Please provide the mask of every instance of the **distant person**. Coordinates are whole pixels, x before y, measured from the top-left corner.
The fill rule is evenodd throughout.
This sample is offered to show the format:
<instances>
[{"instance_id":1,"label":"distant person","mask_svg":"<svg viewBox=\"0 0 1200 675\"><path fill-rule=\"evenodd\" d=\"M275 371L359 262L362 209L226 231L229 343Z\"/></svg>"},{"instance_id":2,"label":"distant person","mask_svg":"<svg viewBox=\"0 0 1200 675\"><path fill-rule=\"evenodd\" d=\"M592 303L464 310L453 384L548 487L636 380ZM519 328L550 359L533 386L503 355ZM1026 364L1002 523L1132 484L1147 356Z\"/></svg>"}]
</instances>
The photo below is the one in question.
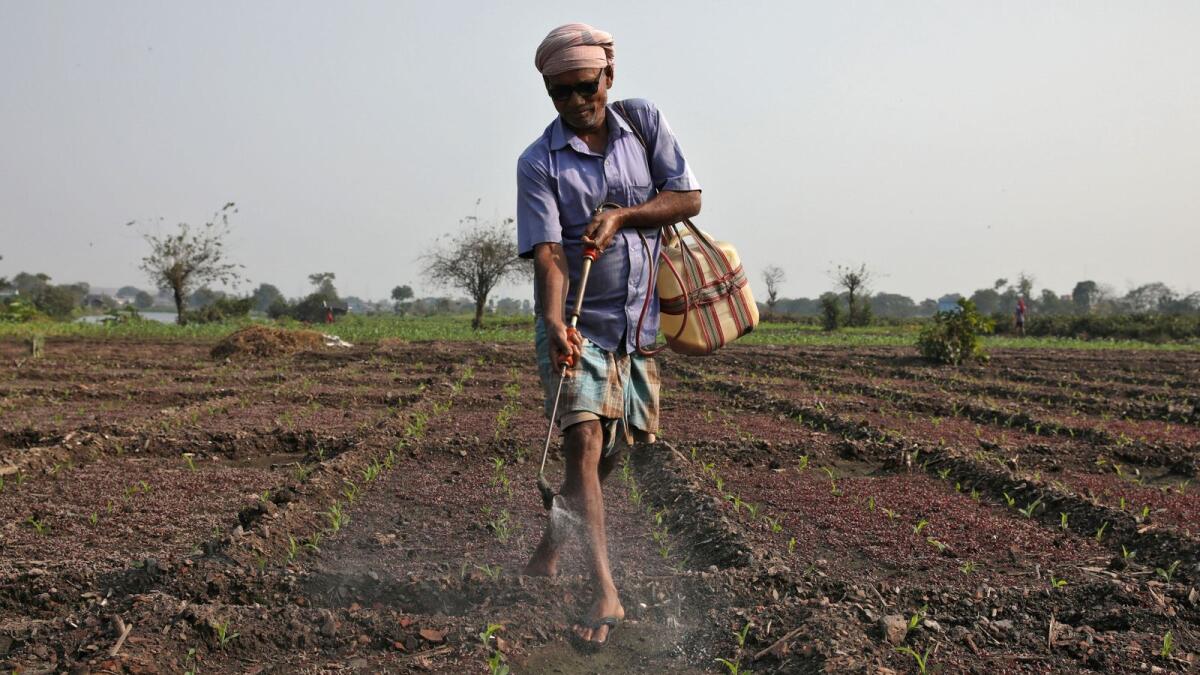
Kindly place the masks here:
<instances>
[{"instance_id":1,"label":"distant person","mask_svg":"<svg viewBox=\"0 0 1200 675\"><path fill-rule=\"evenodd\" d=\"M664 116L651 102L636 98L609 105L608 94L614 78L614 44L611 34L577 22L552 29L535 52L535 65L558 115L520 157L517 169L517 230L519 255L535 260L536 353L549 416L558 384L559 363L569 354L577 360L565 381L556 422L564 435L565 479L560 492L570 510L580 517L591 570L592 603L589 610L572 627L575 636L593 646L603 645L625 614L610 572L600 484L618 463L622 446L616 440L653 442L658 425L660 380L656 360L639 353L638 318L646 310L639 343L652 345L658 330L658 297L651 284L659 246L659 227L697 215L701 207L700 189ZM566 306L573 302L585 246L594 246L602 252L591 271L576 335L567 334ZM546 532L526 568L526 574L556 575L561 541Z\"/></svg>"},{"instance_id":2,"label":"distant person","mask_svg":"<svg viewBox=\"0 0 1200 675\"><path fill-rule=\"evenodd\" d=\"M1016 327L1018 332L1021 336L1025 335L1026 304L1022 296L1018 298L1015 315Z\"/></svg>"}]
</instances>

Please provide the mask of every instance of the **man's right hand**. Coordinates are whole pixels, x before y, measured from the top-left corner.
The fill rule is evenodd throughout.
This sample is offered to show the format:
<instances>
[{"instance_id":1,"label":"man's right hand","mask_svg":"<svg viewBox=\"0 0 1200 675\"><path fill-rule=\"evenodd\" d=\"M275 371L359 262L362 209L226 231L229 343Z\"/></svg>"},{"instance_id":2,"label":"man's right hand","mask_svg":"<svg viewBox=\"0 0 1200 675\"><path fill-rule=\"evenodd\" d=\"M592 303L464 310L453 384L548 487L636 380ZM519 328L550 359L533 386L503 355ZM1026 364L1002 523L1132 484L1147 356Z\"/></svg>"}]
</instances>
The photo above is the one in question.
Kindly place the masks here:
<instances>
[{"instance_id":1,"label":"man's right hand","mask_svg":"<svg viewBox=\"0 0 1200 675\"><path fill-rule=\"evenodd\" d=\"M561 369L568 354L572 359L573 363L577 365L582 355L583 338L578 331L571 331L564 323L554 323L546 325L549 341L551 362L556 370ZM568 368L567 373L570 374L572 368Z\"/></svg>"}]
</instances>

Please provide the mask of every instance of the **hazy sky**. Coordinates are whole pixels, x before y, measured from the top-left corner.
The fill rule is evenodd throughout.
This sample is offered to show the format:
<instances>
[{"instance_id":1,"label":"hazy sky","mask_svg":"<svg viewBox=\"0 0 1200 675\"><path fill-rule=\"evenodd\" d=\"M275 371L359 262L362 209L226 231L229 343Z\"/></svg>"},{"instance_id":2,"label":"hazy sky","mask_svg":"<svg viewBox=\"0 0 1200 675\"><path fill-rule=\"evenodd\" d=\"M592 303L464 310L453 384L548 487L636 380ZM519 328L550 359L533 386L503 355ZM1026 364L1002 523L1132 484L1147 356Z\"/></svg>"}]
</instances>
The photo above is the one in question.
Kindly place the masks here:
<instances>
[{"instance_id":1,"label":"hazy sky","mask_svg":"<svg viewBox=\"0 0 1200 675\"><path fill-rule=\"evenodd\" d=\"M229 199L239 203L230 249L252 283L272 282L290 296L306 291L309 272L334 271L341 293L384 298L395 284L407 283L426 294L416 258L440 232L454 231L463 215L500 218L515 214L515 159L556 115L531 61L537 43L555 24L583 20L615 34L615 98L650 97L666 113L705 191L699 225L737 244L760 295L759 273L769 263L786 268L785 296L814 296L831 287L827 272L838 263L864 262L881 276L875 288L923 297L978 288L1024 271L1062 294L1084 277L1124 288L1157 279L1184 290L1200 290L1196 260L1200 234L1200 2L591 2L0 2L0 276L42 270L60 282L86 280L97 286L149 285L136 266L146 247L130 219L200 222ZM524 287L503 290L527 298Z\"/></svg>"}]
</instances>

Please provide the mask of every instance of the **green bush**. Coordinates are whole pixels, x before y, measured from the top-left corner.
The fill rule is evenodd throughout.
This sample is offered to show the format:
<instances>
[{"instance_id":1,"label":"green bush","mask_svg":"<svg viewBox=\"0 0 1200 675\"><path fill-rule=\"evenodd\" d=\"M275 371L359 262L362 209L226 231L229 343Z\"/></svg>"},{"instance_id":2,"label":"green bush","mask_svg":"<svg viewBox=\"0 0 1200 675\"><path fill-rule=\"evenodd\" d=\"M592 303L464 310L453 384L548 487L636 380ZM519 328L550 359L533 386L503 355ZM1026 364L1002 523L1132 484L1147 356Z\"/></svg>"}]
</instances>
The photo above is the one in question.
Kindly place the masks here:
<instances>
[{"instance_id":1,"label":"green bush","mask_svg":"<svg viewBox=\"0 0 1200 675\"><path fill-rule=\"evenodd\" d=\"M1122 339L1137 340L1158 343L1200 339L1200 316L1145 313L1124 315L1040 316L1032 318L1027 324L1026 335L1038 337L1066 337L1082 339Z\"/></svg>"},{"instance_id":2,"label":"green bush","mask_svg":"<svg viewBox=\"0 0 1200 675\"><path fill-rule=\"evenodd\" d=\"M8 298L10 299L0 300L0 323L25 323L36 319L41 315L38 311L32 304L24 302L17 298Z\"/></svg>"},{"instance_id":3,"label":"green bush","mask_svg":"<svg viewBox=\"0 0 1200 675\"><path fill-rule=\"evenodd\" d=\"M917 344L919 351L925 358L942 363L956 365L964 361L973 359L986 360L987 356L982 347L980 336L990 333L993 328L992 320L981 315L971 300L961 298L958 302L958 311L938 312L931 321L922 328Z\"/></svg>"},{"instance_id":4,"label":"green bush","mask_svg":"<svg viewBox=\"0 0 1200 675\"><path fill-rule=\"evenodd\" d=\"M253 297L239 298L220 297L201 309L186 312L185 316L187 323L217 323L232 319L247 317L250 310L254 303Z\"/></svg>"},{"instance_id":5,"label":"green bush","mask_svg":"<svg viewBox=\"0 0 1200 675\"><path fill-rule=\"evenodd\" d=\"M842 322L841 308L837 296L829 294L820 297L822 324L825 331L833 331L838 329Z\"/></svg>"}]
</instances>

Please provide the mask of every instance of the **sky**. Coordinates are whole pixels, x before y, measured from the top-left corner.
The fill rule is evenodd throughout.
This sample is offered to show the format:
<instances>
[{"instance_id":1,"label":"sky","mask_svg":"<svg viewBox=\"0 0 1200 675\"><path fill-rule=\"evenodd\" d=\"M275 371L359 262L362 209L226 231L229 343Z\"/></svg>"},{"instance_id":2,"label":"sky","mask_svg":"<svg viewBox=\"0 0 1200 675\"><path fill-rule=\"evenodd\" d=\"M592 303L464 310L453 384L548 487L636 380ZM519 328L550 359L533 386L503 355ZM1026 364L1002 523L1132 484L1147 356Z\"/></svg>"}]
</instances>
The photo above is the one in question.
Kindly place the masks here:
<instances>
[{"instance_id":1,"label":"sky","mask_svg":"<svg viewBox=\"0 0 1200 675\"><path fill-rule=\"evenodd\" d=\"M1200 290L1200 39L1199 2L906 2L428 2L0 2L0 276L38 270L63 283L84 280L98 287L151 284L137 266L148 248L141 235L169 232L177 222L202 223L228 200L239 204L228 246L231 260L245 265L243 293L266 281L292 297L308 291L307 274L332 270L341 294L383 299L394 285L409 284L421 295L441 293L422 278L419 256L467 216L498 220L515 215L515 160L556 116L532 62L536 45L553 26L579 20L614 33L617 71L611 99L648 97L664 112L705 192L698 226L736 245L760 297L762 268L778 264L787 274L781 295L813 297L831 288L833 267L864 263L876 274L875 289L922 298L971 291L1023 272L1062 295L1083 278L1110 284L1118 291L1155 280L1184 291ZM532 297L528 282L499 289L505 296Z\"/></svg>"}]
</instances>

